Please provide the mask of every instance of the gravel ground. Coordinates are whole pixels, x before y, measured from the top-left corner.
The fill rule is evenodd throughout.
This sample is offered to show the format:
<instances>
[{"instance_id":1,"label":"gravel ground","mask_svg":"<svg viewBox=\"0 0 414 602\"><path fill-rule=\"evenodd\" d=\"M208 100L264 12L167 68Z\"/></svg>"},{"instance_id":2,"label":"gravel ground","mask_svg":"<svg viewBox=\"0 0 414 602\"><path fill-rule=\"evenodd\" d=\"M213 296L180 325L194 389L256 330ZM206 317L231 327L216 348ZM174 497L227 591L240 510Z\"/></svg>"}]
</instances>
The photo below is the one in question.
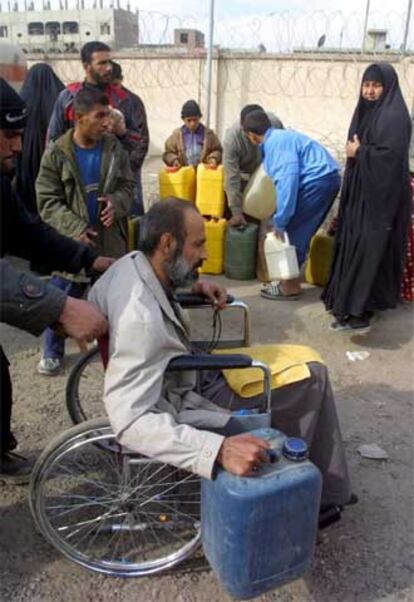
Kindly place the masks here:
<instances>
[{"instance_id":1,"label":"gravel ground","mask_svg":"<svg viewBox=\"0 0 414 602\"><path fill-rule=\"evenodd\" d=\"M285 342L311 344L326 358L334 388L355 491L360 498L360 504L346 510L342 520L324 532L317 547L311 573L303 579L262 596L261 601L277 600L283 602L408 601L414 599L412 586L413 564L413 449L412 444L413 406L413 319L412 308L406 305L382 315L369 336L352 338L328 331L329 319L319 301L320 289L309 287L300 301L272 302L258 297L259 283L227 281L220 277L232 292L246 301L251 308L252 342ZM107 602L115 600L121 602L223 602L230 599L223 591L200 553L170 573L149 578L123 580L92 574L63 558L35 530L28 507L27 488L2 487L1 491L0 554L0 600L6 602ZM0 329L1 338L10 358L15 387L14 429L23 449L40 449L56 434L71 425L64 406L64 381L78 354L74 345L70 345L64 373L54 378L42 377L35 370L39 358L40 340L3 325ZM389 454L388 462L363 459L356 450L363 443L376 443ZM363 361L350 362L344 353L349 350L366 350L371 355ZM225 327L229 332L235 329L233 316Z\"/></svg>"}]
</instances>

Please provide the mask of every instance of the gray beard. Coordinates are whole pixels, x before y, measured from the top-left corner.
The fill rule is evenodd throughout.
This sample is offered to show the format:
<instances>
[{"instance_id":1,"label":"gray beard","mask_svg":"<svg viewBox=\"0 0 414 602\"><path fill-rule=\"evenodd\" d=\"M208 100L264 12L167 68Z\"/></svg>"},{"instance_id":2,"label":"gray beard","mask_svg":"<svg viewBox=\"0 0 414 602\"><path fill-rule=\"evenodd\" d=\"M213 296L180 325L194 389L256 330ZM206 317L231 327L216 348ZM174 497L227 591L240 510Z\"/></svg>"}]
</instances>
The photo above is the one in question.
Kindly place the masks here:
<instances>
[{"instance_id":1,"label":"gray beard","mask_svg":"<svg viewBox=\"0 0 414 602\"><path fill-rule=\"evenodd\" d=\"M191 286L198 278L197 268L201 266L197 265L191 268L187 261L186 261L181 254L179 257L164 262L164 268L167 275L173 288L183 288Z\"/></svg>"}]
</instances>

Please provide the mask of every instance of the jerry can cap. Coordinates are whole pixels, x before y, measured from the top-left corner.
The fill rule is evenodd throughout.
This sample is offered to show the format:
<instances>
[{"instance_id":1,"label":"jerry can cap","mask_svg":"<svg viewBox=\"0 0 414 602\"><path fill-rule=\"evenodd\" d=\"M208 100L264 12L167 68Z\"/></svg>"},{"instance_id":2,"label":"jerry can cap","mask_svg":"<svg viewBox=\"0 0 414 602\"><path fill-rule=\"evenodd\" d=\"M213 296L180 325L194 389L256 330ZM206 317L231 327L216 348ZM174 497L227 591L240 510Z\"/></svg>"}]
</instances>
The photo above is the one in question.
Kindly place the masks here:
<instances>
[{"instance_id":1,"label":"jerry can cap","mask_svg":"<svg viewBox=\"0 0 414 602\"><path fill-rule=\"evenodd\" d=\"M287 458L293 461L297 461L297 462L306 460L308 455L308 447L305 441L299 438L290 437L286 439L283 446L283 455Z\"/></svg>"}]
</instances>

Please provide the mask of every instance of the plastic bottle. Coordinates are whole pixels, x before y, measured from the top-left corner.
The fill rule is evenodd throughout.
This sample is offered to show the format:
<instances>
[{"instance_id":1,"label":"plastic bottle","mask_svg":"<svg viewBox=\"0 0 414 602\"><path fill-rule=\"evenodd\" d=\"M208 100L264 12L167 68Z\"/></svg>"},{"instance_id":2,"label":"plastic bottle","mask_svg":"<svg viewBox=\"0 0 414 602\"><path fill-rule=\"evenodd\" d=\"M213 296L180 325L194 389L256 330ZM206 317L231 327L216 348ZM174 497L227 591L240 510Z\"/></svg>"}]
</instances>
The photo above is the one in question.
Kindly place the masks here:
<instances>
[{"instance_id":1,"label":"plastic bottle","mask_svg":"<svg viewBox=\"0 0 414 602\"><path fill-rule=\"evenodd\" d=\"M266 261L269 277L271 281L286 280L295 278L299 276L299 270L295 246L290 245L287 233L285 233L285 242L278 239L273 232L269 232L266 236L264 247Z\"/></svg>"},{"instance_id":2,"label":"plastic bottle","mask_svg":"<svg viewBox=\"0 0 414 602\"><path fill-rule=\"evenodd\" d=\"M212 168L201 162L197 168L196 199L196 205L202 215L221 218L224 214L225 203L224 186L224 170L222 164L216 168Z\"/></svg>"}]
</instances>

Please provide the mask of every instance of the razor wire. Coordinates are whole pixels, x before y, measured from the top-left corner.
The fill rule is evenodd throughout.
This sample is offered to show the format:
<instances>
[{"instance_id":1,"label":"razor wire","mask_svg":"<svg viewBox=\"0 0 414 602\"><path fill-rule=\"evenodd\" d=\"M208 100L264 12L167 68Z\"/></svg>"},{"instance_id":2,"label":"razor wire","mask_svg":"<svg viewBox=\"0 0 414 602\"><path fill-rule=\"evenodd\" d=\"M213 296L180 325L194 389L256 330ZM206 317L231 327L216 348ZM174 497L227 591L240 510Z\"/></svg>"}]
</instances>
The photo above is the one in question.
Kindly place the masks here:
<instances>
[{"instance_id":1,"label":"razor wire","mask_svg":"<svg viewBox=\"0 0 414 602\"><path fill-rule=\"evenodd\" d=\"M219 14L216 19L213 60L213 125L221 138L226 128L237 120L240 108L250 102L257 102L278 115L286 125L304 131L326 145L338 158L342 160L345 135L358 94L362 74L367 64L380 60L391 62L396 68L408 107L412 109L414 98L414 41L412 27L409 32L406 52L401 52L407 14L394 11L371 11L368 29L385 31L383 42L362 51L364 15L362 10L358 13L318 11L309 12L281 11L253 17L248 15L231 18ZM136 48L115 49L113 56L122 66L125 85L141 97L146 105L152 137L151 154L160 155L165 139L180 122L180 106L190 97L205 106L205 78L206 48L177 45L174 38L175 29L207 31L207 2L192 1L191 7L200 6L200 11L192 15L171 15L153 11L138 11L139 42ZM65 83L83 78L79 54L71 55L48 54L37 58L48 61ZM30 62L38 62L31 55Z\"/></svg>"}]
</instances>

